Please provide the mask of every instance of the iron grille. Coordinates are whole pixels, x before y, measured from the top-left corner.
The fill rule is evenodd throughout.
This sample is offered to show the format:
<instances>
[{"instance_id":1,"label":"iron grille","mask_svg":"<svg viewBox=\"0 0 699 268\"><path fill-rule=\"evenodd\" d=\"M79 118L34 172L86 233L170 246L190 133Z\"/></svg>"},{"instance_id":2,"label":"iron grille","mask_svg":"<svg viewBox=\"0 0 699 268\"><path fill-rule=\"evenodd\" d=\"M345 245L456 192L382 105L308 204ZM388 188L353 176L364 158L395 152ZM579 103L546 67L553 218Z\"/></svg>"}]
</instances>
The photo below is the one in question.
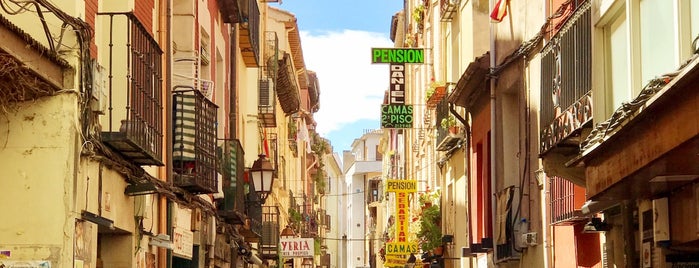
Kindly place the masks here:
<instances>
[{"instance_id":1,"label":"iron grille","mask_svg":"<svg viewBox=\"0 0 699 268\"><path fill-rule=\"evenodd\" d=\"M262 206L262 235L259 246L262 259L278 259L278 246L280 234L279 217L279 208L276 206Z\"/></svg>"},{"instance_id":2,"label":"iron grille","mask_svg":"<svg viewBox=\"0 0 699 268\"><path fill-rule=\"evenodd\" d=\"M579 7L575 14L567 21L559 32L549 42L542 52L541 80L542 85L541 94L541 108L540 125L542 126L540 151L545 152L583 125L587 120L591 119L591 99L587 97L591 91L591 60L592 56L591 43L591 15L589 1ZM580 101L588 102L590 111L580 108Z\"/></svg>"},{"instance_id":3,"label":"iron grille","mask_svg":"<svg viewBox=\"0 0 699 268\"><path fill-rule=\"evenodd\" d=\"M219 149L221 168L221 173L223 176L223 183L222 187L224 194L224 198L219 205L221 215L232 223L242 224L242 219L238 216L243 214L244 210L244 182L243 178L244 170L244 151L239 140L235 139L225 141Z\"/></svg>"},{"instance_id":4,"label":"iron grille","mask_svg":"<svg viewBox=\"0 0 699 268\"><path fill-rule=\"evenodd\" d=\"M216 174L217 168L216 153L216 116L217 108L215 104L209 100L198 90L173 91L173 133L173 168L175 173L174 180L175 185L197 194L217 192L217 185Z\"/></svg>"},{"instance_id":5,"label":"iron grille","mask_svg":"<svg viewBox=\"0 0 699 268\"><path fill-rule=\"evenodd\" d=\"M109 25L108 85L109 106L107 131L101 133L103 141L126 158L139 165L162 165L163 123L163 110L161 94L162 76L161 58L162 52L158 44L150 35L133 13L98 13L98 15L108 16ZM121 122L120 127L116 126L116 122Z\"/></svg>"},{"instance_id":6,"label":"iron grille","mask_svg":"<svg viewBox=\"0 0 699 268\"><path fill-rule=\"evenodd\" d=\"M550 222L552 224L560 224L582 220L583 220L580 208L585 201L584 188L577 186L570 181L560 177L554 176L549 178L549 197L550 201L549 206L551 215Z\"/></svg>"}]
</instances>

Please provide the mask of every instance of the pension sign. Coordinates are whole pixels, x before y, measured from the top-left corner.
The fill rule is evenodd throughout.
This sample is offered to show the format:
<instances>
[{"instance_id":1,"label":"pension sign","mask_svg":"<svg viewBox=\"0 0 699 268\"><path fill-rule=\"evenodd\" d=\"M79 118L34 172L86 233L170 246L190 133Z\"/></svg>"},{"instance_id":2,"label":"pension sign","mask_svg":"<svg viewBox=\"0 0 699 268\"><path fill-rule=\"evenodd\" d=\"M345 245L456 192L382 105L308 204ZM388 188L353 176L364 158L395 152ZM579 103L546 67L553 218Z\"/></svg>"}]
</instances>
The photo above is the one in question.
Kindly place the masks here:
<instances>
[{"instance_id":1,"label":"pension sign","mask_svg":"<svg viewBox=\"0 0 699 268\"><path fill-rule=\"evenodd\" d=\"M372 48L372 63L396 63L400 64L411 63L424 63L424 49L420 48Z\"/></svg>"},{"instance_id":2,"label":"pension sign","mask_svg":"<svg viewBox=\"0 0 699 268\"><path fill-rule=\"evenodd\" d=\"M415 180L387 180L386 184L387 186L386 192L407 192L411 193L417 191L417 184Z\"/></svg>"},{"instance_id":3,"label":"pension sign","mask_svg":"<svg viewBox=\"0 0 699 268\"><path fill-rule=\"evenodd\" d=\"M413 105L397 104L383 104L381 112L381 128L412 128L413 122Z\"/></svg>"}]
</instances>

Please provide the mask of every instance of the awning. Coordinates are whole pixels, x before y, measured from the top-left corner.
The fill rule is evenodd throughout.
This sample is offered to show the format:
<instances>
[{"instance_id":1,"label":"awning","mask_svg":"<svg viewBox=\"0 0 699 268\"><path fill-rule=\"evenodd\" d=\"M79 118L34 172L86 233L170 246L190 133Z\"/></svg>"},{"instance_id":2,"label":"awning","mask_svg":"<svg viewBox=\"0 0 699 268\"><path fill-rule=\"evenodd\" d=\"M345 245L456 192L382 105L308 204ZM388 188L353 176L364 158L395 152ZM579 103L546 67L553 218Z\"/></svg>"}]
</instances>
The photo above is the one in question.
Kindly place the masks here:
<instances>
[{"instance_id":1,"label":"awning","mask_svg":"<svg viewBox=\"0 0 699 268\"><path fill-rule=\"evenodd\" d=\"M484 91L487 79L487 75L489 74L489 51L482 55L483 56L478 57L472 62L469 65L458 81L452 93L448 97L448 102L468 109L472 107L479 94L480 94Z\"/></svg>"}]
</instances>

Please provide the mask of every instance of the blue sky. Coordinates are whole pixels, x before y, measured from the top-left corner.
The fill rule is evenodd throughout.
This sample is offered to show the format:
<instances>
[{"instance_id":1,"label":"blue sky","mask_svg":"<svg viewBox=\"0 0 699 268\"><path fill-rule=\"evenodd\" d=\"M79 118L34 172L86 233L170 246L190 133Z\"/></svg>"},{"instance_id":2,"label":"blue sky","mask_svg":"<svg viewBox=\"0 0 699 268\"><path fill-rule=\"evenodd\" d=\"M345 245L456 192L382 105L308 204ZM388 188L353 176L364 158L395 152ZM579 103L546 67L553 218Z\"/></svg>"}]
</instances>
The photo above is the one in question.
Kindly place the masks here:
<instances>
[{"instance_id":1,"label":"blue sky","mask_svg":"<svg viewBox=\"0 0 699 268\"><path fill-rule=\"evenodd\" d=\"M353 140L360 137L366 129L379 129L380 106L384 92L389 87L388 65L372 65L370 61L371 47L393 47L389 37L391 17L402 8L404 0L283 0L281 4L271 4L296 15L301 35L301 42L307 69L317 72L320 86L320 110L315 115L317 130L321 135L331 141L334 151L340 153L344 150L349 150Z\"/></svg>"}]
</instances>

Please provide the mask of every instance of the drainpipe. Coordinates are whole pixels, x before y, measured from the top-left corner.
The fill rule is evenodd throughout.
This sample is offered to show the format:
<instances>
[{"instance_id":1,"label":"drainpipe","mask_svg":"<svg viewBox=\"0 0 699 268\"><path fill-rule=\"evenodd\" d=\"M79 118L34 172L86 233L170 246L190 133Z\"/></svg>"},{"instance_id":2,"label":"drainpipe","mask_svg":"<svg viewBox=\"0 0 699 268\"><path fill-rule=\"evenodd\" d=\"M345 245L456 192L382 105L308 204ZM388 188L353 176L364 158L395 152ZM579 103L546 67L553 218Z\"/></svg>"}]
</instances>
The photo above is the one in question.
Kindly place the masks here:
<instances>
[{"instance_id":1,"label":"drainpipe","mask_svg":"<svg viewBox=\"0 0 699 268\"><path fill-rule=\"evenodd\" d=\"M171 91L172 85L172 56L172 30L172 0L164 0L165 4L165 11L166 15L165 22L165 61L166 59L165 68L166 75L165 84L165 95L163 99L165 100L165 111L171 111L172 103ZM159 219L159 233L165 232L172 238L171 208L166 197L161 197L158 203ZM165 170L161 169L160 178L164 178L168 182L172 182L173 164L170 160L173 153L172 142L172 135L165 135L166 139L164 159L165 165ZM164 263L166 268L172 267L172 250L164 250L159 250L159 266L162 267ZM171 112L165 112L165 119L163 126L165 130L170 129L170 125L173 116ZM166 254L160 254L164 251Z\"/></svg>"},{"instance_id":2,"label":"drainpipe","mask_svg":"<svg viewBox=\"0 0 699 268\"><path fill-rule=\"evenodd\" d=\"M491 73L490 82L490 104L491 120L490 125L491 129L490 136L490 171L491 209L491 224L493 227L490 234L493 241L493 261L497 260L497 243L495 240L494 231L496 220L496 186L495 182L496 178L497 164L495 155L496 147L497 129L496 124L496 78L494 75L494 69L496 65L495 29L492 23L489 25L490 31L490 75ZM491 0L489 10L492 10L494 4L492 0Z\"/></svg>"},{"instance_id":3,"label":"drainpipe","mask_svg":"<svg viewBox=\"0 0 699 268\"><path fill-rule=\"evenodd\" d=\"M230 26L230 53L230 71L229 80L230 96L229 103L230 107L229 114L229 134L231 139L237 138L237 108L236 104L237 98L237 49L237 28L235 24Z\"/></svg>"}]
</instances>

